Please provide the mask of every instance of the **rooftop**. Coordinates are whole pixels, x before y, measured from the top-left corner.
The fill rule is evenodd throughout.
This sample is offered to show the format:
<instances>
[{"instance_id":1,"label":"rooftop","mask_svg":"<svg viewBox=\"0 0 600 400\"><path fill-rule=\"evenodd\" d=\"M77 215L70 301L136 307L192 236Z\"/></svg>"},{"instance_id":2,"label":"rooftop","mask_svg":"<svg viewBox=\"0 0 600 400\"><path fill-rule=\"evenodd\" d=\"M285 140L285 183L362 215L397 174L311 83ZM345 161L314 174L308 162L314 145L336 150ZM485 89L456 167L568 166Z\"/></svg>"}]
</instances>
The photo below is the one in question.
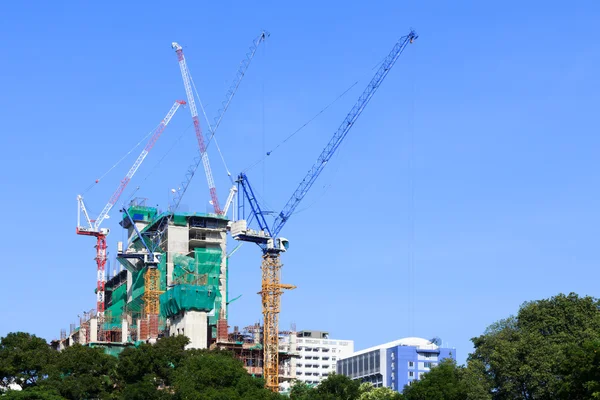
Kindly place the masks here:
<instances>
[{"instance_id":1,"label":"rooftop","mask_svg":"<svg viewBox=\"0 0 600 400\"><path fill-rule=\"evenodd\" d=\"M376 346L355 352L351 356L359 355L370 352L376 350L385 349L398 346L409 346L424 350L436 350L440 347L426 339L415 337L408 337Z\"/></svg>"}]
</instances>

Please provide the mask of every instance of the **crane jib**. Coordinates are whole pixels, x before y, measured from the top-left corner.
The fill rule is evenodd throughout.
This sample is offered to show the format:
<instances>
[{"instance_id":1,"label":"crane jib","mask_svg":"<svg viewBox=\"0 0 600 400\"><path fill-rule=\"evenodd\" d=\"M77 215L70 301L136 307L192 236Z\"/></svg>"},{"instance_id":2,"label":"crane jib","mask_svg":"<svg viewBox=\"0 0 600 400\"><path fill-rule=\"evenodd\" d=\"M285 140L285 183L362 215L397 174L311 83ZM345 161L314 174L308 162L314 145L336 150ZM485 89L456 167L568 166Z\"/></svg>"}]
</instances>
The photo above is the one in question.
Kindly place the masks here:
<instances>
[{"instance_id":1,"label":"crane jib","mask_svg":"<svg viewBox=\"0 0 600 400\"><path fill-rule=\"evenodd\" d=\"M403 37L396 43L375 74L357 101L321 153L316 162L309 170L280 213L278 213L276 218L272 225L272 229L267 229L272 235L272 237L277 237L279 233L292 214L314 183L326 165L340 145L387 75L408 44L413 42L418 37L415 32L411 30L408 35ZM240 178L251 189L244 173ZM259 219L256 213L254 216ZM258 207L257 203L254 208Z\"/></svg>"}]
</instances>

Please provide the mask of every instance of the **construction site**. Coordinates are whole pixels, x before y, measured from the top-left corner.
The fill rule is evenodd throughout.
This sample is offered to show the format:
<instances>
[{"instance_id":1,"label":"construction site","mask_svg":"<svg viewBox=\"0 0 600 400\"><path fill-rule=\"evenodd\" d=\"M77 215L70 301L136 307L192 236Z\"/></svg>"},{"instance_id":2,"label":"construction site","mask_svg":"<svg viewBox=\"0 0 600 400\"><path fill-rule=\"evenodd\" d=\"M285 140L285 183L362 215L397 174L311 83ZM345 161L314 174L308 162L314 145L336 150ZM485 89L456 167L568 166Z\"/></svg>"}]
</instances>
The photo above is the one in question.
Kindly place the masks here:
<instances>
[{"instance_id":1,"label":"construction site","mask_svg":"<svg viewBox=\"0 0 600 400\"><path fill-rule=\"evenodd\" d=\"M172 47L181 72L184 100L177 100L150 136L145 146L98 216L90 216L82 195L77 196L78 212L76 234L94 238L97 282L90 282L90 290L95 292L96 304L83 305L88 311L79 316L78 321L60 332L60 338L51 343L58 350L77 344L102 348L107 353L116 356L127 347L154 343L162 337L184 335L189 338L188 348L229 350L241 361L251 375L264 378L266 387L273 391L279 391L297 378L294 360L300 357L295 325L286 330L280 328L281 297L284 291L295 289L294 284L281 282L281 255L288 250L288 240L281 236L282 230L344 139L404 50L418 38L412 30L395 43L356 102L312 165L281 211L276 213L268 212L258 199L246 173L240 172L231 182L226 201L221 203L217 194L208 155L209 145L216 142L216 132L258 48L270 35L264 30L254 40L239 68L213 123L200 121L197 103L201 105L181 46L174 42ZM121 196L171 120L185 108L189 110L200 155L192 163L179 189L173 191L172 201L164 212L142 197L123 200ZM260 296L262 315L251 316L247 327L229 326L229 293L230 257L244 241L257 245L262 275ZM212 212L185 212L181 210L181 200L199 168L204 170ZM102 225L109 215L118 220L126 240L108 243L109 230ZM119 264L111 273L107 267L107 251L109 246ZM82 245L92 245L92 241L82 240Z\"/></svg>"}]
</instances>

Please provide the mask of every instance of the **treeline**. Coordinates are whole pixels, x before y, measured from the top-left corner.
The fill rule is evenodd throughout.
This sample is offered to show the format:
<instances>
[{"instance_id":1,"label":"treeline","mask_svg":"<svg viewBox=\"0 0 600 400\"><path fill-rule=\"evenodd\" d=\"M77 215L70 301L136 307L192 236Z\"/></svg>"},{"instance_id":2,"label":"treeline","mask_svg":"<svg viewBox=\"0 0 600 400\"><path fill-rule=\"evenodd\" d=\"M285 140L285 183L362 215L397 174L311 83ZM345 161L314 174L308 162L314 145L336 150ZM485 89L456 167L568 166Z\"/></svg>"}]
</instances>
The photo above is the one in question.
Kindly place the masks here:
<instances>
[{"instance_id":1,"label":"treeline","mask_svg":"<svg viewBox=\"0 0 600 400\"><path fill-rule=\"evenodd\" d=\"M497 322L486 329L483 335L473 338L474 352L469 355L466 366L457 366L451 362L446 362L431 370L420 382L405 389L404 400L524 400L528 399L543 400L575 400L600 399L600 301L591 297L580 297L572 293L568 295L560 295L547 299L523 304L516 315Z\"/></svg>"},{"instance_id":2,"label":"treeline","mask_svg":"<svg viewBox=\"0 0 600 400\"><path fill-rule=\"evenodd\" d=\"M127 348L117 357L105 354L102 349L76 345L59 352L52 350L43 339L20 332L9 334L0 340L0 384L5 392L3 399L39 399L48 400L71 399L217 399L282 399L264 388L264 381L250 376L239 361L227 352L200 350L183 350L189 339L183 336L163 338L153 345L142 344L138 347ZM24 390L10 390L15 384Z\"/></svg>"},{"instance_id":3,"label":"treeline","mask_svg":"<svg viewBox=\"0 0 600 400\"><path fill-rule=\"evenodd\" d=\"M475 349L462 367L449 360L443 362L399 394L387 388L377 388L333 374L313 388L301 383L296 384L288 397L292 400L559 400L600 399L600 303L597 299L569 294L523 304L517 314L492 325L480 336L472 339ZM155 345L143 345L126 349L117 357L104 354L101 349L76 345L59 352L52 350L43 339L24 333L12 333L0 339L0 396L4 399L210 399L286 399L283 395L271 393L263 388L264 381L248 375L241 362L227 352L200 350L183 350L189 339L181 336L160 339ZM24 390L9 390L16 385Z\"/></svg>"}]
</instances>

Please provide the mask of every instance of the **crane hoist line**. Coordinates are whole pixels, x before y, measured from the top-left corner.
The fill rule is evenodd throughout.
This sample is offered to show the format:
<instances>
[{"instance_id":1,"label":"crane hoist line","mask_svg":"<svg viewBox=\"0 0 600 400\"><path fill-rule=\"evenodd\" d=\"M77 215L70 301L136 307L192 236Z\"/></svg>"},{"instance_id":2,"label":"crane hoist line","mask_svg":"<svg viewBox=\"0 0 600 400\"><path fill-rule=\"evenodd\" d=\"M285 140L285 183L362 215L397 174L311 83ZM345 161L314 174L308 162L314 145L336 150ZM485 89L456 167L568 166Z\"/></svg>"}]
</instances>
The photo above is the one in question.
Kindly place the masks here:
<instances>
[{"instance_id":1,"label":"crane hoist line","mask_svg":"<svg viewBox=\"0 0 600 400\"><path fill-rule=\"evenodd\" d=\"M263 373L267 388L275 392L279 390L279 356L278 327L281 295L285 289L294 289L296 286L280 283L281 267L280 254L288 249L289 241L278 235L321 173L344 139L408 44L413 43L418 37L413 29L405 36L401 37L384 60L367 86L306 175L281 211L276 216L272 223L268 224L265 217L266 213L258 201L246 174L241 172L238 177L238 214L241 218L231 224L231 235L237 240L256 243L262 249L262 285L260 293L263 307L264 329L264 347ZM248 224L255 221L258 229L251 229Z\"/></svg>"}]
</instances>

